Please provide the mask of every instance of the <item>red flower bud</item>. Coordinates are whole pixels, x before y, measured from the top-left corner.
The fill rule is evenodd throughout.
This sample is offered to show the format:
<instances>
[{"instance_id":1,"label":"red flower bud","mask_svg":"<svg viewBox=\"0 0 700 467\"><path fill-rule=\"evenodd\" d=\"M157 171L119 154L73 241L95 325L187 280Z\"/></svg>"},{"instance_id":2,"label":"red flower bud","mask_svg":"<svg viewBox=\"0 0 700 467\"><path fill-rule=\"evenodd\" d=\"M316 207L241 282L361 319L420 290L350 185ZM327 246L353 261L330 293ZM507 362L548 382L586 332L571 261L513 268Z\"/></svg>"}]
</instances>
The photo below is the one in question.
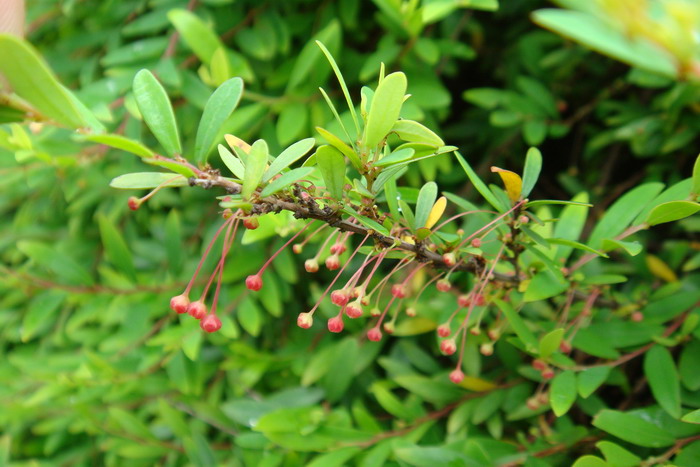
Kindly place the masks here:
<instances>
[{"instance_id":1,"label":"red flower bud","mask_svg":"<svg viewBox=\"0 0 700 467\"><path fill-rule=\"evenodd\" d=\"M478 306L484 306L485 304L485 297L481 294L475 294L474 297L475 305Z\"/></svg>"},{"instance_id":2,"label":"red flower bud","mask_svg":"<svg viewBox=\"0 0 700 467\"><path fill-rule=\"evenodd\" d=\"M462 294L458 296L458 306L463 308L468 307L471 303L469 296L465 294Z\"/></svg>"},{"instance_id":3,"label":"red flower bud","mask_svg":"<svg viewBox=\"0 0 700 467\"><path fill-rule=\"evenodd\" d=\"M449 252L451 253L447 253L443 254L442 259L445 265L449 267L451 267L455 266L456 262L456 258L454 252Z\"/></svg>"},{"instance_id":4,"label":"red flower bud","mask_svg":"<svg viewBox=\"0 0 700 467\"><path fill-rule=\"evenodd\" d=\"M187 309L187 313L197 320L199 320L205 317L207 313L207 306L200 300L190 303Z\"/></svg>"},{"instance_id":5,"label":"red flower bud","mask_svg":"<svg viewBox=\"0 0 700 467\"><path fill-rule=\"evenodd\" d=\"M639 322L643 321L644 317L644 316L641 312L637 311L636 311L631 314L631 320L635 322Z\"/></svg>"},{"instance_id":6,"label":"red flower bud","mask_svg":"<svg viewBox=\"0 0 700 467\"><path fill-rule=\"evenodd\" d=\"M401 299L406 297L406 289L404 285L402 284L394 284L391 289L391 294L395 297Z\"/></svg>"},{"instance_id":7,"label":"red flower bud","mask_svg":"<svg viewBox=\"0 0 700 467\"><path fill-rule=\"evenodd\" d=\"M542 371L548 368L548 366L543 360L539 359L534 359L532 362L532 367L538 371Z\"/></svg>"},{"instance_id":8,"label":"red flower bud","mask_svg":"<svg viewBox=\"0 0 700 467\"><path fill-rule=\"evenodd\" d=\"M222 324L219 318L215 314L211 314L203 318L200 323L200 327L205 331L209 333L212 333L217 331L221 328Z\"/></svg>"},{"instance_id":9,"label":"red flower bud","mask_svg":"<svg viewBox=\"0 0 700 467\"><path fill-rule=\"evenodd\" d=\"M450 282L446 279L442 279L438 281L436 285L437 290L441 292L446 292L450 290L451 286Z\"/></svg>"},{"instance_id":10,"label":"red flower bud","mask_svg":"<svg viewBox=\"0 0 700 467\"><path fill-rule=\"evenodd\" d=\"M258 217L248 217L243 220L243 222L244 226L249 230L254 230L258 228L259 226L259 222L257 218Z\"/></svg>"},{"instance_id":11,"label":"red flower bud","mask_svg":"<svg viewBox=\"0 0 700 467\"><path fill-rule=\"evenodd\" d=\"M339 255L345 252L346 250L346 246L342 243L334 243L330 248L330 253Z\"/></svg>"},{"instance_id":12,"label":"red flower bud","mask_svg":"<svg viewBox=\"0 0 700 467\"><path fill-rule=\"evenodd\" d=\"M560 343L559 348L563 353L567 353L571 352L572 348L571 344L567 341L566 340L562 340Z\"/></svg>"},{"instance_id":13,"label":"red flower bud","mask_svg":"<svg viewBox=\"0 0 700 467\"><path fill-rule=\"evenodd\" d=\"M331 301L336 305L341 307L347 304L349 300L349 295L345 289L339 289L331 292Z\"/></svg>"},{"instance_id":14,"label":"red flower bud","mask_svg":"<svg viewBox=\"0 0 700 467\"><path fill-rule=\"evenodd\" d=\"M376 327L374 327L367 332L367 338L371 341L377 342L381 340L382 336L382 334L380 330Z\"/></svg>"},{"instance_id":15,"label":"red flower bud","mask_svg":"<svg viewBox=\"0 0 700 467\"><path fill-rule=\"evenodd\" d=\"M133 196L129 198L127 203L129 208L130 209L134 211L138 209L142 203L141 200Z\"/></svg>"},{"instance_id":16,"label":"red flower bud","mask_svg":"<svg viewBox=\"0 0 700 467\"><path fill-rule=\"evenodd\" d=\"M297 320L297 324L300 328L307 329L311 327L313 323L313 317L311 314L307 312L308 313L300 313L298 316Z\"/></svg>"},{"instance_id":17,"label":"red flower bud","mask_svg":"<svg viewBox=\"0 0 700 467\"><path fill-rule=\"evenodd\" d=\"M363 312L360 301L356 300L346 306L345 312L348 317L353 319L358 318L362 316Z\"/></svg>"},{"instance_id":18,"label":"red flower bud","mask_svg":"<svg viewBox=\"0 0 700 467\"><path fill-rule=\"evenodd\" d=\"M444 323L437 328L437 332L440 337L448 337L451 333L450 325L446 323Z\"/></svg>"},{"instance_id":19,"label":"red flower bud","mask_svg":"<svg viewBox=\"0 0 700 467\"><path fill-rule=\"evenodd\" d=\"M471 242L471 246L475 248L480 248L482 244L482 243L481 239L477 238L474 238Z\"/></svg>"},{"instance_id":20,"label":"red flower bud","mask_svg":"<svg viewBox=\"0 0 700 467\"><path fill-rule=\"evenodd\" d=\"M344 324L342 318L338 316L337 316L328 320L327 324L329 332L338 333L342 331L344 327Z\"/></svg>"},{"instance_id":21,"label":"red flower bud","mask_svg":"<svg viewBox=\"0 0 700 467\"><path fill-rule=\"evenodd\" d=\"M456 384L458 384L462 382L465 376L463 372L459 369L455 369L450 373L449 377L452 382Z\"/></svg>"},{"instance_id":22,"label":"red flower bud","mask_svg":"<svg viewBox=\"0 0 700 467\"><path fill-rule=\"evenodd\" d=\"M332 254L326 259L325 263L326 267L330 270L337 270L340 266L340 262L338 254Z\"/></svg>"},{"instance_id":23,"label":"red flower bud","mask_svg":"<svg viewBox=\"0 0 700 467\"><path fill-rule=\"evenodd\" d=\"M262 288L263 284L263 282L261 276L257 275L251 275L246 278L246 279L245 283L247 288L252 291L258 291Z\"/></svg>"},{"instance_id":24,"label":"red flower bud","mask_svg":"<svg viewBox=\"0 0 700 467\"><path fill-rule=\"evenodd\" d=\"M456 344L454 340L455 339L446 339L440 342L440 349L443 354L447 355L451 355L455 353L456 351Z\"/></svg>"},{"instance_id":25,"label":"red flower bud","mask_svg":"<svg viewBox=\"0 0 700 467\"><path fill-rule=\"evenodd\" d=\"M529 217L525 215L521 215L520 217L519 215L518 221L522 224L527 224L529 221Z\"/></svg>"},{"instance_id":26,"label":"red flower bud","mask_svg":"<svg viewBox=\"0 0 700 467\"><path fill-rule=\"evenodd\" d=\"M314 273L318 271L319 267L318 262L314 259L308 259L307 261L306 259L304 266L306 271L310 273Z\"/></svg>"},{"instance_id":27,"label":"red flower bud","mask_svg":"<svg viewBox=\"0 0 700 467\"><path fill-rule=\"evenodd\" d=\"M182 294L177 296L172 297L170 301L170 308L178 314L182 314L187 313L187 309L190 303L189 299L186 295Z\"/></svg>"},{"instance_id":28,"label":"red flower bud","mask_svg":"<svg viewBox=\"0 0 700 467\"><path fill-rule=\"evenodd\" d=\"M548 368L541 372L541 376L545 379L548 380L553 378L554 376L554 371L550 368Z\"/></svg>"}]
</instances>

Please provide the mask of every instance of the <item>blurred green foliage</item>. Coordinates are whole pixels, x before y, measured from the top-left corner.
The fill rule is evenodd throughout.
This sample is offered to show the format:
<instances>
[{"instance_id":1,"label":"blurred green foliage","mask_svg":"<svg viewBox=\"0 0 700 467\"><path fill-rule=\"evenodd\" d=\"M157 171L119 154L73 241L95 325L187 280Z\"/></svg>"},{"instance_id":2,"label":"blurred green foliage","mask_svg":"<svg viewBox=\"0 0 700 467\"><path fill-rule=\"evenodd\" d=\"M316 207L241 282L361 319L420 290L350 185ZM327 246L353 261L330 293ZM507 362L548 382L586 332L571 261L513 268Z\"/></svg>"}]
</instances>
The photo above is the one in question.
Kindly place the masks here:
<instances>
[{"instance_id":1,"label":"blurred green foliage","mask_svg":"<svg viewBox=\"0 0 700 467\"><path fill-rule=\"evenodd\" d=\"M530 18L545 2L340 0L334 2L204 0L28 1L28 39L48 62L47 74L9 80L18 95L23 84L45 86L49 93L22 97L0 90L0 462L9 465L700 465L700 216L637 232L634 240L618 238L629 227L672 221L679 209L689 215L700 188L700 168L696 160L700 140L697 34L666 49L657 23L631 22L626 9L635 3L669 8L650 17L697 32L696 5L681 0L664 2L558 1L570 10L538 10L533 19L582 45L535 26ZM417 303L419 317L398 323L395 334L400 337L368 343L357 321L335 336L316 326L309 331L295 327L296 316L313 306L332 276L324 272L318 281L303 273L301 260L286 249L266 272L264 293L251 295L242 285L297 226L289 215L265 216L260 229L246 234L224 271L220 313L224 327L216 334L204 334L194 320L179 317L167 309L168 299L183 289L220 222L214 197L223 193L188 188L162 190L135 213L127 209L128 193L108 187L113 178L154 169L135 156L86 141L89 137L69 128L107 129L143 144L130 150L142 156L151 156L151 147L177 153L176 139L191 160L206 160L209 141L217 138L198 133L199 121L213 90L239 76L246 85L236 110L214 109L207 114L225 131L247 141L264 138L272 155L296 141L316 135L316 126L341 136L341 128L318 89L321 85L338 109L346 109L341 88L316 40L322 41L337 62L353 97L375 87L382 62L388 72L402 70L412 97L403 105L400 115L433 129L445 143L459 147L470 165L452 156L431 157L410 165L395 190L408 205L417 206L423 184L436 180L453 204L448 215L486 205L477 194L487 193L499 204L507 201L498 178L487 171L494 164L520 173L529 146L537 146L543 155L542 173L529 198L573 200L594 205L531 206L541 221L560 220L532 227L530 238L546 242L528 251L531 278L518 311L502 300L484 321L502 334L490 356L480 354L486 335L468 337L460 386L447 379L454 359L440 354L433 330L456 306L456 296L428 290ZM177 126L153 137L141 120L159 103L144 103L132 91L134 76L148 68L161 81L174 108ZM548 259L574 262L586 256L572 241L606 252L612 259L594 259L571 278L574 288L553 279L555 268L539 266ZM545 360L558 371L549 385L532 365L532 355ZM573 301L574 289L603 297L609 302ZM472 233L486 221L473 217L454 225ZM562 309L579 318L574 328L560 326ZM4 38L2 51L22 54L23 46ZM50 68L80 101L58 85L51 87ZM52 121L25 121L28 107ZM0 68L8 77L20 69L7 60ZM351 113L339 111L346 128L354 128ZM336 311L328 302L318 312L330 318ZM226 172L228 165L211 156L209 163ZM631 67L597 54L586 46L610 54ZM644 38L641 53L626 41ZM574 354L561 350L565 332ZM477 174L492 186L474 187Z\"/></svg>"}]
</instances>

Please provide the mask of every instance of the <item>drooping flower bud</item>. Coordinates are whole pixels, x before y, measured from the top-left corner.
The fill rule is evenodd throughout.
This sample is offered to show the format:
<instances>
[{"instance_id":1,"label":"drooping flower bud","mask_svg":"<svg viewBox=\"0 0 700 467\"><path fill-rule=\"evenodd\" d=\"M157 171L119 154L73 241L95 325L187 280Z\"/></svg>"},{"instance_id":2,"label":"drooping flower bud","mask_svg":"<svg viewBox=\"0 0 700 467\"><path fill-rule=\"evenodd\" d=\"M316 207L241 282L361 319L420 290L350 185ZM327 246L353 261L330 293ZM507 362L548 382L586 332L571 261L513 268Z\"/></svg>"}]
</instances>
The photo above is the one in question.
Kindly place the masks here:
<instances>
[{"instance_id":1,"label":"drooping flower bud","mask_svg":"<svg viewBox=\"0 0 700 467\"><path fill-rule=\"evenodd\" d=\"M471 242L471 246L475 248L480 248L482 244L482 243L481 239L477 238L473 238Z\"/></svg>"},{"instance_id":2,"label":"drooping flower bud","mask_svg":"<svg viewBox=\"0 0 700 467\"><path fill-rule=\"evenodd\" d=\"M456 384L458 384L462 382L465 376L463 372L459 369L455 369L450 373L449 377L452 382Z\"/></svg>"},{"instance_id":3,"label":"drooping flower bud","mask_svg":"<svg viewBox=\"0 0 700 467\"><path fill-rule=\"evenodd\" d=\"M346 306L345 310L345 314L350 318L355 319L361 317L363 312L360 300L356 300Z\"/></svg>"},{"instance_id":4,"label":"drooping flower bud","mask_svg":"<svg viewBox=\"0 0 700 467\"><path fill-rule=\"evenodd\" d=\"M456 262L456 257L454 253L451 252L443 254L442 259L444 263L447 267L451 267L455 266Z\"/></svg>"},{"instance_id":5,"label":"drooping flower bud","mask_svg":"<svg viewBox=\"0 0 700 467\"><path fill-rule=\"evenodd\" d=\"M172 297L170 301L170 308L178 314L182 314L187 313L187 309L190 303L189 299L186 295L182 294L177 296Z\"/></svg>"},{"instance_id":6,"label":"drooping flower bud","mask_svg":"<svg viewBox=\"0 0 700 467\"><path fill-rule=\"evenodd\" d=\"M325 264L326 266L329 270L337 270L340 266L340 260L338 254L333 254L326 258Z\"/></svg>"},{"instance_id":7,"label":"drooping flower bud","mask_svg":"<svg viewBox=\"0 0 700 467\"><path fill-rule=\"evenodd\" d=\"M406 297L406 287L402 284L393 284L391 288L391 294L395 297L401 299Z\"/></svg>"},{"instance_id":8,"label":"drooping flower bud","mask_svg":"<svg viewBox=\"0 0 700 467\"><path fill-rule=\"evenodd\" d=\"M221 328L222 324L219 318L215 314L211 314L203 318L200 323L200 327L205 331L209 333L212 333L217 331Z\"/></svg>"},{"instance_id":9,"label":"drooping flower bud","mask_svg":"<svg viewBox=\"0 0 700 467\"><path fill-rule=\"evenodd\" d=\"M331 292L331 300L335 305L340 306L345 306L348 302L350 297L348 293L345 289L339 289Z\"/></svg>"},{"instance_id":10,"label":"drooping flower bud","mask_svg":"<svg viewBox=\"0 0 700 467\"><path fill-rule=\"evenodd\" d=\"M205 317L207 313L207 306L201 301L200 300L190 303L187 309L187 313L195 319L199 320Z\"/></svg>"},{"instance_id":11,"label":"drooping flower bud","mask_svg":"<svg viewBox=\"0 0 700 467\"><path fill-rule=\"evenodd\" d=\"M133 196L132 196L128 198L128 202L127 202L129 209L133 210L134 211L138 209L142 203L141 200Z\"/></svg>"},{"instance_id":12,"label":"drooping flower bud","mask_svg":"<svg viewBox=\"0 0 700 467\"><path fill-rule=\"evenodd\" d=\"M344 324L342 318L338 316L337 316L328 320L327 324L329 332L337 333L341 332L344 328Z\"/></svg>"},{"instance_id":13,"label":"drooping flower bud","mask_svg":"<svg viewBox=\"0 0 700 467\"><path fill-rule=\"evenodd\" d=\"M470 306L471 302L469 295L463 294L462 294L458 296L458 306L464 308Z\"/></svg>"},{"instance_id":14,"label":"drooping flower bud","mask_svg":"<svg viewBox=\"0 0 700 467\"><path fill-rule=\"evenodd\" d=\"M318 262L314 259L309 259L305 261L304 266L306 271L310 273L314 273L318 271L319 267Z\"/></svg>"},{"instance_id":15,"label":"drooping flower bud","mask_svg":"<svg viewBox=\"0 0 700 467\"><path fill-rule=\"evenodd\" d=\"M258 228L259 226L259 221L257 217L248 217L243 220L243 222L244 226L249 230L254 230Z\"/></svg>"},{"instance_id":16,"label":"drooping flower bud","mask_svg":"<svg viewBox=\"0 0 700 467\"><path fill-rule=\"evenodd\" d=\"M258 291L262 288L263 284L262 277L258 275L251 275L246 278L246 279L245 283L247 288L252 291Z\"/></svg>"},{"instance_id":17,"label":"drooping flower bud","mask_svg":"<svg viewBox=\"0 0 700 467\"><path fill-rule=\"evenodd\" d=\"M380 330L376 327L371 328L367 333L367 338L371 341L377 342L381 340L382 338L382 334Z\"/></svg>"},{"instance_id":18,"label":"drooping flower bud","mask_svg":"<svg viewBox=\"0 0 700 467\"><path fill-rule=\"evenodd\" d=\"M445 323L438 326L437 331L438 335L441 337L448 337L451 333L450 325L446 323Z\"/></svg>"},{"instance_id":19,"label":"drooping flower bud","mask_svg":"<svg viewBox=\"0 0 700 467\"><path fill-rule=\"evenodd\" d=\"M417 312L415 308L413 307L407 307L405 311L406 315L410 317L415 317L417 314Z\"/></svg>"},{"instance_id":20,"label":"drooping flower bud","mask_svg":"<svg viewBox=\"0 0 700 467\"><path fill-rule=\"evenodd\" d=\"M440 349L443 354L447 355L451 355L455 353L456 351L456 344L454 340L455 339L446 339L440 342Z\"/></svg>"},{"instance_id":21,"label":"drooping flower bud","mask_svg":"<svg viewBox=\"0 0 700 467\"><path fill-rule=\"evenodd\" d=\"M313 317L311 313L305 312L307 313L300 313L298 316L297 320L297 324L300 328L307 329L311 327L313 323Z\"/></svg>"},{"instance_id":22,"label":"drooping flower bud","mask_svg":"<svg viewBox=\"0 0 700 467\"><path fill-rule=\"evenodd\" d=\"M449 291L451 287L451 283L446 279L441 279L437 281L436 287L438 291L443 292L447 292Z\"/></svg>"}]
</instances>

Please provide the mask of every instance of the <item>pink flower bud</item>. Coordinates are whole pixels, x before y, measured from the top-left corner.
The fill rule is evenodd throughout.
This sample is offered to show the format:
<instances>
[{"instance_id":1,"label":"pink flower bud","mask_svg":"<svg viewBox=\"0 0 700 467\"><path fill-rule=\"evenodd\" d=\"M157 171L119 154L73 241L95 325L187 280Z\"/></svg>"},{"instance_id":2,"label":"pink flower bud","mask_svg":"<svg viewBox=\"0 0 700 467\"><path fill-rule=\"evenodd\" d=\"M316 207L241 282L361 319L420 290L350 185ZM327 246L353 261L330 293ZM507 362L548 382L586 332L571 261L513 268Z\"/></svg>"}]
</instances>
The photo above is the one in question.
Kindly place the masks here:
<instances>
[{"instance_id":1,"label":"pink flower bud","mask_svg":"<svg viewBox=\"0 0 700 467\"><path fill-rule=\"evenodd\" d=\"M361 304L358 300L356 300L346 306L345 310L345 314L350 318L355 319L361 317L363 313L362 309Z\"/></svg>"},{"instance_id":2,"label":"pink flower bud","mask_svg":"<svg viewBox=\"0 0 700 467\"><path fill-rule=\"evenodd\" d=\"M462 294L458 296L458 306L464 308L470 306L471 302L469 295L463 294Z\"/></svg>"},{"instance_id":3,"label":"pink flower bud","mask_svg":"<svg viewBox=\"0 0 700 467\"><path fill-rule=\"evenodd\" d=\"M450 373L449 377L452 382L456 384L458 384L462 382L465 376L463 372L459 369L455 369Z\"/></svg>"},{"instance_id":4,"label":"pink flower bud","mask_svg":"<svg viewBox=\"0 0 700 467\"><path fill-rule=\"evenodd\" d=\"M450 282L446 279L442 279L438 281L436 285L437 290L441 292L447 292L450 290L451 286Z\"/></svg>"},{"instance_id":5,"label":"pink flower bud","mask_svg":"<svg viewBox=\"0 0 700 467\"><path fill-rule=\"evenodd\" d=\"M641 312L637 311L636 311L631 314L631 320L635 322L639 322L643 321L644 317L644 316Z\"/></svg>"},{"instance_id":6,"label":"pink flower bud","mask_svg":"<svg viewBox=\"0 0 700 467\"><path fill-rule=\"evenodd\" d=\"M304 264L305 270L309 273L314 273L318 271L319 267L318 262L314 259L307 259Z\"/></svg>"},{"instance_id":7,"label":"pink flower bud","mask_svg":"<svg viewBox=\"0 0 700 467\"><path fill-rule=\"evenodd\" d=\"M222 324L219 318L215 314L210 314L203 318L200 323L200 327L205 331L209 333L212 333L217 331L221 328Z\"/></svg>"},{"instance_id":8,"label":"pink flower bud","mask_svg":"<svg viewBox=\"0 0 700 467\"><path fill-rule=\"evenodd\" d=\"M326 259L325 263L326 267L330 270L337 270L340 266L340 260L338 254L332 254Z\"/></svg>"},{"instance_id":9,"label":"pink flower bud","mask_svg":"<svg viewBox=\"0 0 700 467\"><path fill-rule=\"evenodd\" d=\"M391 294L395 297L401 299L406 297L406 289L404 285L402 284L394 284L391 289Z\"/></svg>"},{"instance_id":10,"label":"pink flower bud","mask_svg":"<svg viewBox=\"0 0 700 467\"><path fill-rule=\"evenodd\" d=\"M311 327L313 323L313 317L311 314L307 312L308 313L300 313L298 316L297 320L297 324L300 328L307 329Z\"/></svg>"},{"instance_id":11,"label":"pink flower bud","mask_svg":"<svg viewBox=\"0 0 700 467\"><path fill-rule=\"evenodd\" d=\"M562 340L560 343L559 348L563 353L567 353L571 352L572 348L571 344L567 341L566 340Z\"/></svg>"},{"instance_id":12,"label":"pink flower bud","mask_svg":"<svg viewBox=\"0 0 700 467\"><path fill-rule=\"evenodd\" d=\"M258 217L248 217L243 220L243 223L245 227L249 230L254 230L258 228L259 226L259 222L257 218Z\"/></svg>"},{"instance_id":13,"label":"pink flower bud","mask_svg":"<svg viewBox=\"0 0 700 467\"><path fill-rule=\"evenodd\" d=\"M440 349L443 354L447 355L451 355L455 353L456 351L456 344L454 340L455 339L446 339L440 342Z\"/></svg>"},{"instance_id":14,"label":"pink flower bud","mask_svg":"<svg viewBox=\"0 0 700 467\"><path fill-rule=\"evenodd\" d=\"M303 250L303 246L300 244L294 244L292 248L293 252L296 254L300 254Z\"/></svg>"},{"instance_id":15,"label":"pink flower bud","mask_svg":"<svg viewBox=\"0 0 700 467\"><path fill-rule=\"evenodd\" d=\"M246 279L245 283L247 288L252 291L258 291L262 288L263 284L263 282L261 276L257 275L251 275L246 278Z\"/></svg>"},{"instance_id":16,"label":"pink flower bud","mask_svg":"<svg viewBox=\"0 0 700 467\"><path fill-rule=\"evenodd\" d=\"M207 306L200 300L190 303L187 309L187 313L195 319L199 320L205 317L207 313Z\"/></svg>"},{"instance_id":17,"label":"pink flower bud","mask_svg":"<svg viewBox=\"0 0 700 467\"><path fill-rule=\"evenodd\" d=\"M187 309L190 303L189 299L186 295L182 294L177 296L172 297L170 301L170 308L178 314L182 314L187 313Z\"/></svg>"},{"instance_id":18,"label":"pink flower bud","mask_svg":"<svg viewBox=\"0 0 700 467\"><path fill-rule=\"evenodd\" d=\"M370 311L370 315L373 317L377 317L381 315L381 311L378 307L374 306Z\"/></svg>"},{"instance_id":19,"label":"pink flower bud","mask_svg":"<svg viewBox=\"0 0 700 467\"><path fill-rule=\"evenodd\" d=\"M518 220L521 224L525 224L529 223L529 217L525 215L520 215L522 216L519 216Z\"/></svg>"},{"instance_id":20,"label":"pink flower bud","mask_svg":"<svg viewBox=\"0 0 700 467\"><path fill-rule=\"evenodd\" d=\"M554 371L550 368L548 368L541 372L541 376L546 380L552 379L554 376Z\"/></svg>"},{"instance_id":21,"label":"pink flower bud","mask_svg":"<svg viewBox=\"0 0 700 467\"><path fill-rule=\"evenodd\" d=\"M345 252L346 250L346 246L342 243L334 243L330 248L330 253L339 255Z\"/></svg>"},{"instance_id":22,"label":"pink flower bud","mask_svg":"<svg viewBox=\"0 0 700 467\"><path fill-rule=\"evenodd\" d=\"M444 323L437 328L437 332L440 337L448 337L451 333L450 325L448 323Z\"/></svg>"},{"instance_id":23,"label":"pink flower bud","mask_svg":"<svg viewBox=\"0 0 700 467\"><path fill-rule=\"evenodd\" d=\"M482 243L481 239L477 238L473 238L471 242L471 246L475 248L480 248L482 244Z\"/></svg>"},{"instance_id":24,"label":"pink flower bud","mask_svg":"<svg viewBox=\"0 0 700 467\"><path fill-rule=\"evenodd\" d=\"M442 259L445 265L449 267L451 267L455 266L456 262L456 258L454 252L449 252L451 253L447 253L443 254Z\"/></svg>"},{"instance_id":25,"label":"pink flower bud","mask_svg":"<svg viewBox=\"0 0 700 467\"><path fill-rule=\"evenodd\" d=\"M331 300L335 305L340 306L345 306L348 302L350 298L348 292L344 289L339 289L331 292Z\"/></svg>"},{"instance_id":26,"label":"pink flower bud","mask_svg":"<svg viewBox=\"0 0 700 467\"><path fill-rule=\"evenodd\" d=\"M142 203L141 200L133 196L129 198L127 203L129 208L130 209L134 211L138 209Z\"/></svg>"},{"instance_id":27,"label":"pink flower bud","mask_svg":"<svg viewBox=\"0 0 700 467\"><path fill-rule=\"evenodd\" d=\"M327 324L329 332L338 333L342 331L344 327L344 324L342 318L338 316L337 316L328 320Z\"/></svg>"},{"instance_id":28,"label":"pink flower bud","mask_svg":"<svg viewBox=\"0 0 700 467\"><path fill-rule=\"evenodd\" d=\"M485 304L485 299L484 295L480 294L475 294L473 298L476 306L484 306Z\"/></svg>"},{"instance_id":29,"label":"pink flower bud","mask_svg":"<svg viewBox=\"0 0 700 467\"><path fill-rule=\"evenodd\" d=\"M542 371L548 368L548 366L543 360L539 359L534 359L532 362L532 367L538 371Z\"/></svg>"},{"instance_id":30,"label":"pink flower bud","mask_svg":"<svg viewBox=\"0 0 700 467\"><path fill-rule=\"evenodd\" d=\"M381 340L382 336L382 334L380 330L376 327L374 327L367 332L367 338L371 341L377 342Z\"/></svg>"}]
</instances>

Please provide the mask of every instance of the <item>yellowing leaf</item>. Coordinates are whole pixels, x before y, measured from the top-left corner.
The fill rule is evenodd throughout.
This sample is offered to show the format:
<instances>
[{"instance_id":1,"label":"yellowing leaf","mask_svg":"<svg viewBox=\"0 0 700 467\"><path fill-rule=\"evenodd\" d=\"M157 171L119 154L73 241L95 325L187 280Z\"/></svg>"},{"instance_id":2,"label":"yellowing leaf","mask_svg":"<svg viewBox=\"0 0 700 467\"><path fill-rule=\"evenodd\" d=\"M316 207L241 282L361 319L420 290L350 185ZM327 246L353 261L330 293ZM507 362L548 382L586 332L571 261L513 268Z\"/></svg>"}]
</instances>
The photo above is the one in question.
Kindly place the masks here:
<instances>
[{"instance_id":1,"label":"yellowing leaf","mask_svg":"<svg viewBox=\"0 0 700 467\"><path fill-rule=\"evenodd\" d=\"M225 134L224 137L226 141L233 150L237 148L241 149L247 154L250 152L251 146L247 143L241 139L235 136L229 134Z\"/></svg>"},{"instance_id":2,"label":"yellowing leaf","mask_svg":"<svg viewBox=\"0 0 700 467\"><path fill-rule=\"evenodd\" d=\"M498 168L499 167L492 166L491 169L492 172L497 172L500 176L505 186L507 195L511 201L515 203L519 200L522 189L522 180L520 176L514 172Z\"/></svg>"},{"instance_id":3,"label":"yellowing leaf","mask_svg":"<svg viewBox=\"0 0 700 467\"><path fill-rule=\"evenodd\" d=\"M433 227L441 217L445 211L447 199L443 196L435 202L429 214L428 219L426 222L425 227L429 229Z\"/></svg>"},{"instance_id":4,"label":"yellowing leaf","mask_svg":"<svg viewBox=\"0 0 700 467\"><path fill-rule=\"evenodd\" d=\"M678 280L677 276L675 273L665 262L655 255L647 254L646 257L646 262L647 266L652 274L657 277L667 282L674 282Z\"/></svg>"},{"instance_id":5,"label":"yellowing leaf","mask_svg":"<svg viewBox=\"0 0 700 467\"><path fill-rule=\"evenodd\" d=\"M458 384L468 390L479 392L482 392L491 390L496 388L497 385L489 381L480 378L469 376L464 376L466 377Z\"/></svg>"}]
</instances>

